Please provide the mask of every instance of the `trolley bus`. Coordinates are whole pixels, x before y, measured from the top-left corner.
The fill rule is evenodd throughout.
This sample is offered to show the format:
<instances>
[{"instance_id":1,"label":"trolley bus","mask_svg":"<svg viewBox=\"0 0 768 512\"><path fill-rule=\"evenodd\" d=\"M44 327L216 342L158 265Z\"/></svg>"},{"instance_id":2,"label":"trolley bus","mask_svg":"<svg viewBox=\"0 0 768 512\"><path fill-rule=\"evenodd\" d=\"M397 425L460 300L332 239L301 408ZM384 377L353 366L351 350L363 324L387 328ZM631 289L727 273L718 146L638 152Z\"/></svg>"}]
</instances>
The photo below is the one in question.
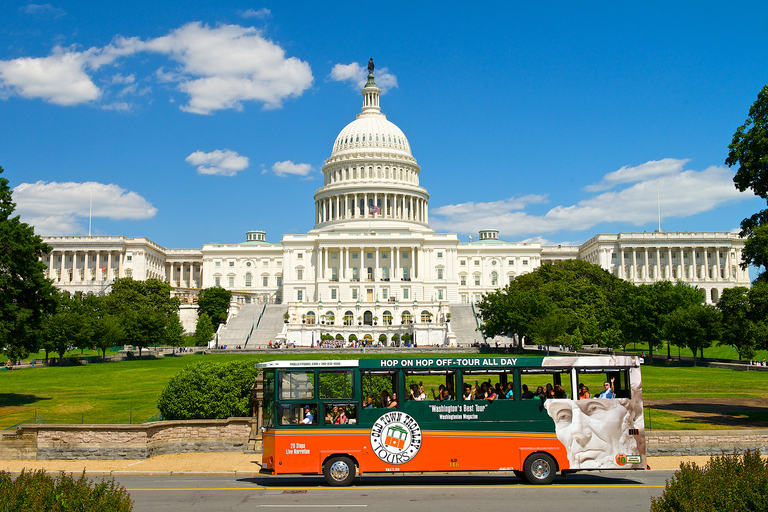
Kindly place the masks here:
<instances>
[{"instance_id":1,"label":"trolley bus","mask_svg":"<svg viewBox=\"0 0 768 512\"><path fill-rule=\"evenodd\" d=\"M645 470L646 463L640 359L634 356L536 357L471 355L464 357L393 358L349 360L318 360L276 361L256 364L263 391L260 408L263 445L262 474L322 474L331 486L349 485L357 475L373 473L449 471L509 471L530 484L550 484L557 474L594 469ZM598 398L601 390L607 390L614 398Z\"/></svg>"}]
</instances>

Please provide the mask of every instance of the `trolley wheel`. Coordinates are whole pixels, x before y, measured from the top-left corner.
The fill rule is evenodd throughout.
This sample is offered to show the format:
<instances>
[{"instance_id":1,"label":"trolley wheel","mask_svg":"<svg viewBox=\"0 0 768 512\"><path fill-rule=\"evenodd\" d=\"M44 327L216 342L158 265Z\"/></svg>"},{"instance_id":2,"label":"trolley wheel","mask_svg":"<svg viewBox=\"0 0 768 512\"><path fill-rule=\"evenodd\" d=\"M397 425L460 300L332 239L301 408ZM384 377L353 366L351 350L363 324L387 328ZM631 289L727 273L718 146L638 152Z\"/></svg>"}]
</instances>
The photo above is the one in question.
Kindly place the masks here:
<instances>
[{"instance_id":1,"label":"trolley wheel","mask_svg":"<svg viewBox=\"0 0 768 512\"><path fill-rule=\"evenodd\" d=\"M322 471L327 482L331 486L347 486L353 481L356 472L355 465L352 459L346 456L333 456L327 460Z\"/></svg>"},{"instance_id":2,"label":"trolley wheel","mask_svg":"<svg viewBox=\"0 0 768 512\"><path fill-rule=\"evenodd\" d=\"M527 479L524 472L520 470L513 470L513 472L517 478L523 481L523 482L527 482Z\"/></svg>"},{"instance_id":3,"label":"trolley wheel","mask_svg":"<svg viewBox=\"0 0 768 512\"><path fill-rule=\"evenodd\" d=\"M530 483L536 485L546 485L551 483L556 475L557 469L555 461L549 454L543 453L536 453L529 456L524 463L524 475L526 480Z\"/></svg>"}]
</instances>

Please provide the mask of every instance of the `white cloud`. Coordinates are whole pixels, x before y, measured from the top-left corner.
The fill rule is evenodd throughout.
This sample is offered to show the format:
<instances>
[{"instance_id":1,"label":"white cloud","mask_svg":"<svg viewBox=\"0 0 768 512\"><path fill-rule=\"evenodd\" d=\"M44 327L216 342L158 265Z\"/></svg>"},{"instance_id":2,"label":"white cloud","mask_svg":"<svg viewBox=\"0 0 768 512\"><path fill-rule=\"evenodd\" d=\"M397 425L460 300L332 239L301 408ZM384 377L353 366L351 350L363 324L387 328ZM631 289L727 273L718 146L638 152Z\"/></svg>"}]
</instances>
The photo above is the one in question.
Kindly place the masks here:
<instances>
[{"instance_id":1,"label":"white cloud","mask_svg":"<svg viewBox=\"0 0 768 512\"><path fill-rule=\"evenodd\" d=\"M285 161L281 162L276 162L272 167L272 171L278 176L284 177L290 175L307 176L313 171L313 167L309 164L299 163L298 164L291 161Z\"/></svg>"},{"instance_id":2,"label":"white cloud","mask_svg":"<svg viewBox=\"0 0 768 512\"><path fill-rule=\"evenodd\" d=\"M39 58L20 58L7 61L0 61L0 85L10 92L14 92L26 98L39 98L58 105L67 106L98 100L101 95L101 90L93 82L85 71L90 54L82 52L67 51L57 47L49 57Z\"/></svg>"},{"instance_id":3,"label":"white cloud","mask_svg":"<svg viewBox=\"0 0 768 512\"><path fill-rule=\"evenodd\" d=\"M237 172L241 171L248 167L249 163L249 159L233 151L226 149L225 151L217 150L207 153L200 151L194 152L184 159L192 165L197 166L197 170L198 174L229 176L235 176Z\"/></svg>"},{"instance_id":4,"label":"white cloud","mask_svg":"<svg viewBox=\"0 0 768 512\"><path fill-rule=\"evenodd\" d=\"M158 209L137 193L127 191L116 185L93 182L78 183L70 182L63 183L39 181L35 183L23 183L14 188L13 195L19 213L23 221L35 226L36 233L43 235L64 234L81 234L85 231L81 221L88 218L91 194L93 198L92 216L120 220L141 220L153 217Z\"/></svg>"},{"instance_id":5,"label":"white cloud","mask_svg":"<svg viewBox=\"0 0 768 512\"><path fill-rule=\"evenodd\" d=\"M0 62L0 97L7 99L13 93L28 98L38 98L60 105L73 105L99 100L103 91L94 84L91 74L119 59L143 52L163 54L179 64L177 69L166 73L161 66L155 76L162 82L176 82L179 90L189 95L189 102L181 107L185 111L207 115L221 109L242 109L242 101L262 102L266 108L279 108L285 99L301 95L314 81L309 64L294 57L287 57L282 47L272 41L265 39L256 28L233 25L224 25L213 28L195 21L172 31L168 35L144 41L138 38L118 37L109 45L80 52L73 49L55 48L50 56L39 58L26 57ZM133 76L115 75L102 83L120 84L112 80L125 80Z\"/></svg>"},{"instance_id":6,"label":"white cloud","mask_svg":"<svg viewBox=\"0 0 768 512\"><path fill-rule=\"evenodd\" d=\"M365 67L356 62L349 64L336 64L332 69L329 78L334 81L347 82L357 89L363 88L367 81L368 72L367 65ZM388 68L380 68L374 71L375 81L378 87L385 93L390 89L398 87L397 78L394 74L389 73Z\"/></svg>"},{"instance_id":7,"label":"white cloud","mask_svg":"<svg viewBox=\"0 0 768 512\"><path fill-rule=\"evenodd\" d=\"M65 11L57 7L55 7L50 4L35 4L31 3L19 9L24 13L32 15L50 16L57 18L63 17L66 13Z\"/></svg>"},{"instance_id":8,"label":"white cloud","mask_svg":"<svg viewBox=\"0 0 768 512\"><path fill-rule=\"evenodd\" d=\"M473 234L480 229L493 228L510 237L517 237L535 233L543 234L564 231L581 231L606 222L623 222L639 226L658 220L657 199L657 180L662 219L672 217L682 218L711 210L725 203L747 199L754 196L750 193L739 193L732 184L732 172L727 168L712 166L702 171L684 170L680 165L676 173L668 172L668 166L655 166L656 162L647 162L644 175L646 179L620 190L601 193L573 205L553 207L543 215L533 215L523 211L526 206L536 202L525 198L515 198L489 203L470 203L442 206L431 211L430 226L434 229ZM542 196L528 196L538 198Z\"/></svg>"},{"instance_id":9,"label":"white cloud","mask_svg":"<svg viewBox=\"0 0 768 512\"><path fill-rule=\"evenodd\" d=\"M680 159L667 158L660 160L653 160L635 167L625 166L616 171L606 174L599 183L586 186L584 190L590 192L596 192L610 189L619 184L639 182L652 179L679 174L690 160L688 159Z\"/></svg>"},{"instance_id":10,"label":"white cloud","mask_svg":"<svg viewBox=\"0 0 768 512\"><path fill-rule=\"evenodd\" d=\"M249 19L247 18L265 19L271 17L271 12L268 8L263 8L256 10L251 8L247 10L239 12L239 15L243 18Z\"/></svg>"},{"instance_id":11,"label":"white cloud","mask_svg":"<svg viewBox=\"0 0 768 512\"><path fill-rule=\"evenodd\" d=\"M178 88L190 96L189 103L181 108L192 113L209 114L216 110L233 108L241 110L243 101L260 101L268 108L279 108L284 98L301 95L314 82L310 65L294 57L286 58L285 52L279 45L262 37L257 29L225 24L214 29L195 21L175 30L168 35L148 41L140 46L145 50L166 54L180 63L184 75Z\"/></svg>"}]
</instances>

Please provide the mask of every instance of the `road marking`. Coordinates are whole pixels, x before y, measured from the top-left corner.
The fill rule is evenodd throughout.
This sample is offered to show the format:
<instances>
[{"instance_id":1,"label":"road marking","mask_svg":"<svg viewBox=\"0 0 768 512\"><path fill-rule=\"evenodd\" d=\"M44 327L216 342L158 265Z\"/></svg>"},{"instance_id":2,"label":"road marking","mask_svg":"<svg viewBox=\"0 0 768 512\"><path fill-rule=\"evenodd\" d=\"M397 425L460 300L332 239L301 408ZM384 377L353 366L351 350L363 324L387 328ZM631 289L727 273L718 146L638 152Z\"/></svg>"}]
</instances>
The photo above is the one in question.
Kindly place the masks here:
<instances>
[{"instance_id":1,"label":"road marking","mask_svg":"<svg viewBox=\"0 0 768 512\"><path fill-rule=\"evenodd\" d=\"M367 507L367 505L361 504L343 505L345 504L333 505L282 505L260 504L259 507L278 508L324 508L361 507Z\"/></svg>"},{"instance_id":2,"label":"road marking","mask_svg":"<svg viewBox=\"0 0 768 512\"><path fill-rule=\"evenodd\" d=\"M134 488L125 490L130 492L151 491L219 491L242 490L332 490L341 491L364 490L422 489L447 489L458 490L465 489L469 490L486 489L506 489L515 488L520 489L541 490L540 486L510 485L501 485L493 486L489 485L477 486L437 486L425 485L419 486L415 485L411 486L396 485L390 486L361 486L339 487L270 487L255 485L250 487L197 488L193 487L181 488ZM588 489L599 488L626 489L637 488L665 488L667 485L646 485L642 484L630 485L588 484L581 485L553 485L546 488L559 489L573 489L584 488Z\"/></svg>"}]
</instances>

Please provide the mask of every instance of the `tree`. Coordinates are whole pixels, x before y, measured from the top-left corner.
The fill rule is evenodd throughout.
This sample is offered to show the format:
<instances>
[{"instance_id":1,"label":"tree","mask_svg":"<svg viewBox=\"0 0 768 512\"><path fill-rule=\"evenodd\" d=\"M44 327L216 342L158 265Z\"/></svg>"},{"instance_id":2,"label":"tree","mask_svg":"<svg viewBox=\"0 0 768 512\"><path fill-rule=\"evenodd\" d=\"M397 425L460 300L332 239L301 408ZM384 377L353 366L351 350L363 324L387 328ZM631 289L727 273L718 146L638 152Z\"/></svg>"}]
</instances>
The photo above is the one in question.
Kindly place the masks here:
<instances>
[{"instance_id":1,"label":"tree","mask_svg":"<svg viewBox=\"0 0 768 512\"><path fill-rule=\"evenodd\" d=\"M44 319L40 333L41 347L46 351L46 361L50 352L58 354L59 358L63 358L66 352L75 348L91 346L91 340L93 336L92 325L92 320L83 308L83 296L80 292L72 295L67 291L56 292L56 309L54 314L48 316Z\"/></svg>"},{"instance_id":2,"label":"tree","mask_svg":"<svg viewBox=\"0 0 768 512\"><path fill-rule=\"evenodd\" d=\"M163 344L177 346L180 342L179 299L171 296L171 286L156 279L149 279L145 281L135 281L131 278L123 278L115 281L110 294L105 297L104 302L105 313L111 314L120 318L125 330L125 342L139 347L139 356L144 347Z\"/></svg>"},{"instance_id":3,"label":"tree","mask_svg":"<svg viewBox=\"0 0 768 512\"><path fill-rule=\"evenodd\" d=\"M749 116L743 125L738 128L733 137L725 163L730 167L739 165L733 180L737 189L743 192L748 188L764 200L768 200L768 84L759 93L757 99L749 109ZM740 235L748 238L742 253L742 268L746 269L750 264L763 268L756 280L768 280L765 268L768 268L768 208L742 221Z\"/></svg>"},{"instance_id":4,"label":"tree","mask_svg":"<svg viewBox=\"0 0 768 512\"><path fill-rule=\"evenodd\" d=\"M51 250L28 224L21 222L19 216L11 217L15 209L8 180L0 177L0 350L10 354L17 355L30 350L36 350L39 332L44 317L55 309L55 290L51 282L45 276L46 265L40 259ZM0 175L4 170L0 166Z\"/></svg>"},{"instance_id":5,"label":"tree","mask_svg":"<svg viewBox=\"0 0 768 512\"><path fill-rule=\"evenodd\" d=\"M195 344L197 346L207 346L208 342L212 339L215 333L214 327L209 317L206 313L202 313L197 320L196 329L194 336Z\"/></svg>"},{"instance_id":6,"label":"tree","mask_svg":"<svg viewBox=\"0 0 768 512\"><path fill-rule=\"evenodd\" d=\"M745 287L735 287L724 289L716 307L722 312L723 322L723 336L720 344L732 346L737 350L740 359L750 359L754 356L756 348L756 339L752 321L751 306L749 299L749 289Z\"/></svg>"},{"instance_id":7,"label":"tree","mask_svg":"<svg viewBox=\"0 0 768 512\"><path fill-rule=\"evenodd\" d=\"M231 291L218 286L216 287L208 288L201 290L198 296L198 315L206 314L212 322L216 325L226 322L229 305L232 295Z\"/></svg>"},{"instance_id":8,"label":"tree","mask_svg":"<svg viewBox=\"0 0 768 512\"><path fill-rule=\"evenodd\" d=\"M107 315L102 317L97 318L93 321L92 328L93 336L91 340L93 347L102 351L102 357L105 358L106 350L117 345L119 345L125 334L123 327L117 317L111 315Z\"/></svg>"},{"instance_id":9,"label":"tree","mask_svg":"<svg viewBox=\"0 0 768 512\"><path fill-rule=\"evenodd\" d=\"M700 350L703 358L703 349L709 347L720 338L722 332L721 323L721 313L716 307L702 304L679 308L669 314L665 324L665 337L677 346L689 348L693 353L695 367L696 363L696 353Z\"/></svg>"}]
</instances>

